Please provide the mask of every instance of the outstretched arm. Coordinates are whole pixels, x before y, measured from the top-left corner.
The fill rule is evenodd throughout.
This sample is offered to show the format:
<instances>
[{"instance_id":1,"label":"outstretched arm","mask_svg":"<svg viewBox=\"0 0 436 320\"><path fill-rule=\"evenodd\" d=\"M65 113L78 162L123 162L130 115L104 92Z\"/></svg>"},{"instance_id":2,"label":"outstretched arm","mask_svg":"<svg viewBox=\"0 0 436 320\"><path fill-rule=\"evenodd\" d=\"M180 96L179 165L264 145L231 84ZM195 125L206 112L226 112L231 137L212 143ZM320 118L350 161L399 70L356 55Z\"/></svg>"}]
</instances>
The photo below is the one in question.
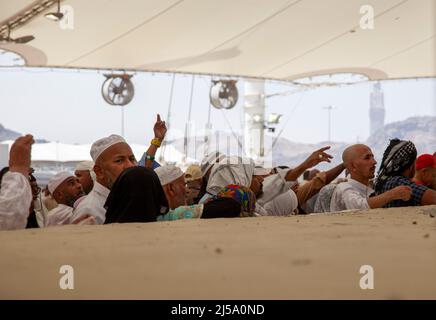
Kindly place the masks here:
<instances>
[{"instance_id":1,"label":"outstretched arm","mask_svg":"<svg viewBox=\"0 0 436 320\"><path fill-rule=\"evenodd\" d=\"M412 189L410 187L406 186L399 186L395 188L394 188L383 193L377 196L368 198L368 204L371 209L376 208L380 208L384 206L390 202L394 200L399 200L408 201L410 198L412 193Z\"/></svg>"},{"instance_id":2,"label":"outstretched arm","mask_svg":"<svg viewBox=\"0 0 436 320\"><path fill-rule=\"evenodd\" d=\"M324 152L325 151L331 148L328 146L323 148L322 148L312 153L303 163L296 167L292 169L290 169L286 175L285 180L290 181L296 181L301 174L306 170L313 167L322 162L331 162L332 156Z\"/></svg>"},{"instance_id":3,"label":"outstretched arm","mask_svg":"<svg viewBox=\"0 0 436 320\"><path fill-rule=\"evenodd\" d=\"M157 114L157 119L153 129L154 133L154 138L151 143L150 146L146 152L145 167L150 168L152 168L153 161L158 148L159 148L164 138L167 131L165 121L162 121L159 114Z\"/></svg>"}]
</instances>

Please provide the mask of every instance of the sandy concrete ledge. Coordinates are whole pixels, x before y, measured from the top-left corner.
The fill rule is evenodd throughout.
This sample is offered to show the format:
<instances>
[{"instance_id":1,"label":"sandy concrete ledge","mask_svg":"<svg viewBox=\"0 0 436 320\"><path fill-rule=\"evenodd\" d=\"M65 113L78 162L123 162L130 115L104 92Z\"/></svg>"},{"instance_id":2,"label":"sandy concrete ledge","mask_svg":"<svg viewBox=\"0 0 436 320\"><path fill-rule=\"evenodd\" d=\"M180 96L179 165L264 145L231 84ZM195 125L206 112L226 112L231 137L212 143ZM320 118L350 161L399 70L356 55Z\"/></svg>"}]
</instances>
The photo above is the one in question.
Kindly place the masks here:
<instances>
[{"instance_id":1,"label":"sandy concrete ledge","mask_svg":"<svg viewBox=\"0 0 436 320\"><path fill-rule=\"evenodd\" d=\"M204 220L186 220L182 221L98 226L67 226L36 230L0 231L0 298L7 299L275 299L436 299L436 206L415 208L385 209L324 215ZM61 290L59 286L60 275L59 270L61 265L71 265L74 269L74 290ZM358 284L362 275L358 272L362 265L371 265L374 270L374 290L362 290Z\"/></svg>"}]
</instances>

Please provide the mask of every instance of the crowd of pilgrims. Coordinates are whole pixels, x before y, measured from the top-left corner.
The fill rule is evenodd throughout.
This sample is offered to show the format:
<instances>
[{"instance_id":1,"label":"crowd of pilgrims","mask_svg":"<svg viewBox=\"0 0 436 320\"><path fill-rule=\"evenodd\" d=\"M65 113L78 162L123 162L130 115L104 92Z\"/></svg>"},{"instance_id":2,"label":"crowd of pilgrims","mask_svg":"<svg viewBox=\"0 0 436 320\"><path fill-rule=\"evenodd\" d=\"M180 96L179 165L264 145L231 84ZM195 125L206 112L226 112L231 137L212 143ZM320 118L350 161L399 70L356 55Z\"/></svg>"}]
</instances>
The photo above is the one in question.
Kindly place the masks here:
<instances>
[{"instance_id":1,"label":"crowd of pilgrims","mask_svg":"<svg viewBox=\"0 0 436 320\"><path fill-rule=\"evenodd\" d=\"M341 164L323 172L313 168L322 162L331 162L332 156L328 154L328 146L315 151L298 166L291 168L284 166L273 168L258 167L251 159L225 155L219 152L211 152L197 165L191 165L184 172L175 165L159 165L153 160L168 130L158 114L153 130L154 136L148 149L138 163L128 143L120 135L110 135L94 142L89 152L93 161L86 161L78 164L74 173L63 171L53 176L44 190L39 187L31 167L31 147L34 141L31 134L18 138L10 148L9 165L0 171L0 230L7 230L75 224L98 224L165 221L183 219L197 219L268 216L282 216L389 207L415 206L436 204L436 154L418 155L413 141L391 140L385 151L376 176L376 161L370 148L362 143L349 146L343 151ZM337 178L345 170L346 178ZM299 184L300 175L305 180Z\"/></svg>"}]
</instances>

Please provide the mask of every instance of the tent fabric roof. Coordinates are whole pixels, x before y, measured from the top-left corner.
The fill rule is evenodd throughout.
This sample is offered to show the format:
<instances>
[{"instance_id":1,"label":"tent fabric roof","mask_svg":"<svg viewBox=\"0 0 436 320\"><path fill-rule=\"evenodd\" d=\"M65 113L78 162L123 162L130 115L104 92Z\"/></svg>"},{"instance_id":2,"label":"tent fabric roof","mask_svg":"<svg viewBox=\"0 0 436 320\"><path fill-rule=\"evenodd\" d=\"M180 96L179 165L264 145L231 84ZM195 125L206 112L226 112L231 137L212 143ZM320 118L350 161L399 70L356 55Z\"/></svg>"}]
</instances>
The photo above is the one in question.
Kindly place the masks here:
<instances>
[{"instance_id":1,"label":"tent fabric roof","mask_svg":"<svg viewBox=\"0 0 436 320\"><path fill-rule=\"evenodd\" d=\"M392 79L436 76L436 0L259 0L130 0L122 1L92 0L64 0L61 5L70 7L69 22L73 29L63 29L56 23L47 19L41 14L22 26L12 31L12 38L32 34L36 39L26 45L2 43L0 47L23 55L28 66L70 67L135 70L213 74L282 80L292 80L303 77L341 72L353 72L367 75L371 80ZM24 8L40 1L19 0L0 2L0 26ZM374 29L360 29L359 23L364 13L359 13L362 5L371 5L374 9Z\"/></svg>"}]
</instances>

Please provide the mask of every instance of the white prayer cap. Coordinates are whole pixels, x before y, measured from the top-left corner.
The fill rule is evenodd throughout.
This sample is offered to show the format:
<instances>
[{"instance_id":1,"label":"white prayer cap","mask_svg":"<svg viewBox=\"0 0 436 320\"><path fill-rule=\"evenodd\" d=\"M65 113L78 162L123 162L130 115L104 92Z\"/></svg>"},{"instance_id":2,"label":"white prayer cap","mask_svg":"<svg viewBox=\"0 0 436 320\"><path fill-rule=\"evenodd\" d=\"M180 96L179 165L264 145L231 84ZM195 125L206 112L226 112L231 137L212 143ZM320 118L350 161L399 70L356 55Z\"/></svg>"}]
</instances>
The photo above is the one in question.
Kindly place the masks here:
<instances>
[{"instance_id":1,"label":"white prayer cap","mask_svg":"<svg viewBox=\"0 0 436 320\"><path fill-rule=\"evenodd\" d=\"M183 171L179 168L173 165L167 165L156 168L155 171L158 176L162 186L163 186L170 183L183 176L185 176L184 175Z\"/></svg>"},{"instance_id":2,"label":"white prayer cap","mask_svg":"<svg viewBox=\"0 0 436 320\"><path fill-rule=\"evenodd\" d=\"M75 171L89 171L92 179L94 181L96 181L96 175L94 171L93 172L93 168L95 164L93 161L85 161L78 163L76 166Z\"/></svg>"},{"instance_id":3,"label":"white prayer cap","mask_svg":"<svg viewBox=\"0 0 436 320\"><path fill-rule=\"evenodd\" d=\"M201 162L201 164L200 164L202 176L204 176L211 167L216 163L217 163L224 158L225 158L225 155L217 151L215 151L206 155Z\"/></svg>"},{"instance_id":4,"label":"white prayer cap","mask_svg":"<svg viewBox=\"0 0 436 320\"><path fill-rule=\"evenodd\" d=\"M59 187L59 185L67 179L75 176L70 173L65 171L58 173L51 178L48 183L48 189L51 194L53 194L55 190Z\"/></svg>"},{"instance_id":5,"label":"white prayer cap","mask_svg":"<svg viewBox=\"0 0 436 320\"><path fill-rule=\"evenodd\" d=\"M98 140L93 143L91 147L90 154L94 162L96 162L96 161L101 154L107 149L112 146L118 143L127 143L124 138L118 135L113 134L107 137Z\"/></svg>"},{"instance_id":6,"label":"white prayer cap","mask_svg":"<svg viewBox=\"0 0 436 320\"><path fill-rule=\"evenodd\" d=\"M92 171L94 166L94 162L92 161L85 161L78 163L76 166L75 171Z\"/></svg>"},{"instance_id":7,"label":"white prayer cap","mask_svg":"<svg viewBox=\"0 0 436 320\"><path fill-rule=\"evenodd\" d=\"M264 168L259 166L256 166L254 169L254 174L252 175L257 175L261 176L270 175L271 173L271 169Z\"/></svg>"},{"instance_id":8,"label":"white prayer cap","mask_svg":"<svg viewBox=\"0 0 436 320\"><path fill-rule=\"evenodd\" d=\"M202 178L202 174L200 166L196 165L197 164L192 164L186 169L185 174L185 181L187 181L187 182L195 180L200 179Z\"/></svg>"}]
</instances>

